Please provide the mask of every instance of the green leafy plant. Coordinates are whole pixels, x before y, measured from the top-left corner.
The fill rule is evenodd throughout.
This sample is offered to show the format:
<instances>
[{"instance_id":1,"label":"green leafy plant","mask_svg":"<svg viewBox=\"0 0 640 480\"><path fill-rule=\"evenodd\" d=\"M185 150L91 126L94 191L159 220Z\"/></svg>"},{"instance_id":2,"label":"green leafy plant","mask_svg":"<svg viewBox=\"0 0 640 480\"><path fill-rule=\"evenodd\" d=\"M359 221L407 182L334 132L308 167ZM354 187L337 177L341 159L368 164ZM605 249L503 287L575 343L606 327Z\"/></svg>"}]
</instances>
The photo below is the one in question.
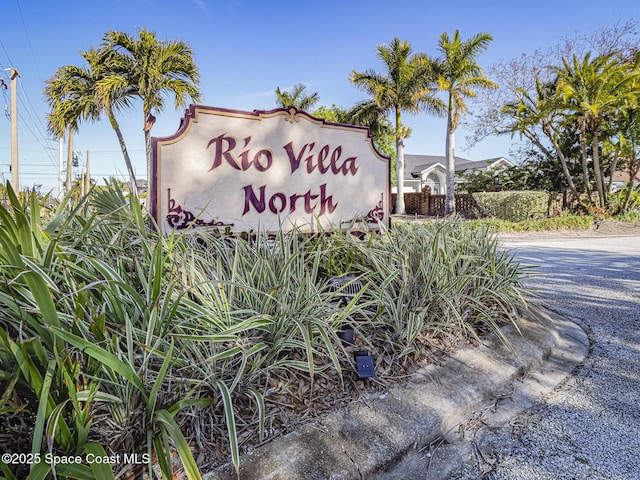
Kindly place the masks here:
<instances>
[{"instance_id":1,"label":"green leafy plant","mask_svg":"<svg viewBox=\"0 0 640 480\"><path fill-rule=\"evenodd\" d=\"M540 217L546 214L548 207L549 195L547 192L525 191L505 191L503 192L479 192L473 194L480 216L496 218L509 221L521 221Z\"/></svg>"},{"instance_id":2,"label":"green leafy plant","mask_svg":"<svg viewBox=\"0 0 640 480\"><path fill-rule=\"evenodd\" d=\"M34 453L52 451L67 455L85 452L145 453L163 478L171 478L177 456L188 478L200 478L199 458L230 459L239 476L241 453L247 448L286 432L303 420L356 396L353 350L368 349L376 360L377 382L390 382L443 339L474 338L489 330L499 335L505 321L518 325L519 309L529 300L521 284L523 270L511 256L499 250L487 227L459 221L403 226L365 236L336 231L306 237L295 231L271 236L257 231L243 237L229 237L216 230L203 229L163 236L154 230L137 198L127 198L114 183L77 200L65 199L55 211L44 211L34 197L20 201L14 194L10 209L0 209L0 409L0 435L14 416L30 427L18 429L21 444ZM58 466L57 478L106 478L123 474L131 464ZM350 297L329 283L334 276L351 276L363 287ZM43 478L53 473L45 464L26 472L0 465L5 476ZM345 326L356 330L356 345L344 345L336 333Z\"/></svg>"}]
</instances>

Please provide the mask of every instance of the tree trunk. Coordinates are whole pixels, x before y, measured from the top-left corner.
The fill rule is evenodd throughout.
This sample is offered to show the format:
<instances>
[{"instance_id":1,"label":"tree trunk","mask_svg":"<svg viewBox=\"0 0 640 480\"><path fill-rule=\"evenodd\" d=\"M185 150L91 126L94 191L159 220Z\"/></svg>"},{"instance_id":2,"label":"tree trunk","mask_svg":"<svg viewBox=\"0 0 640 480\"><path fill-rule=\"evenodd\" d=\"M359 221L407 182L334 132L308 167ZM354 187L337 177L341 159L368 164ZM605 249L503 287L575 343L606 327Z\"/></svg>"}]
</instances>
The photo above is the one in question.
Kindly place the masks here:
<instances>
[{"instance_id":1,"label":"tree trunk","mask_svg":"<svg viewBox=\"0 0 640 480\"><path fill-rule=\"evenodd\" d=\"M396 214L403 215L405 214L404 190L404 152L403 133L400 109L396 108L396 163L397 185L397 189L396 206L395 210Z\"/></svg>"},{"instance_id":2,"label":"tree trunk","mask_svg":"<svg viewBox=\"0 0 640 480\"><path fill-rule=\"evenodd\" d=\"M619 160L619 153L617 150L614 154L614 156L610 166L609 173L609 179L606 185L606 191L608 197L610 195L613 182L614 175L616 171L618 162Z\"/></svg>"},{"instance_id":3,"label":"tree trunk","mask_svg":"<svg viewBox=\"0 0 640 480\"><path fill-rule=\"evenodd\" d=\"M581 150L581 156L583 172L583 176L585 185L586 192L588 196L590 205L593 205L593 201L591 192L589 171L588 170L588 159L586 142L585 135L584 124L582 120L580 123L579 141Z\"/></svg>"},{"instance_id":4,"label":"tree trunk","mask_svg":"<svg viewBox=\"0 0 640 480\"><path fill-rule=\"evenodd\" d=\"M544 134L548 137L552 144L560 162L563 173L568 186L574 196L575 200L579 201L579 194L571 176L565 156L551 131L543 128ZM525 131L525 135L551 160L553 161L553 157L550 151L547 150L541 143L538 137L532 133Z\"/></svg>"},{"instance_id":5,"label":"tree trunk","mask_svg":"<svg viewBox=\"0 0 640 480\"><path fill-rule=\"evenodd\" d=\"M638 153L636 149L636 143L633 135L631 138L631 154L628 163L628 171L630 176L624 201L620 209L623 214L628 213L629 205L631 198L636 177L640 171L640 162L638 159ZM636 120L637 111L632 109L630 117L630 126L632 126ZM613 178L613 171L610 177Z\"/></svg>"},{"instance_id":6,"label":"tree trunk","mask_svg":"<svg viewBox=\"0 0 640 480\"><path fill-rule=\"evenodd\" d=\"M627 190L624 201L620 209L622 214L628 213L629 204L631 199L635 182L635 178L640 171L640 162L637 160L632 161L634 162L630 162L629 168L629 172L630 178L627 186ZM635 152L635 148L633 148L633 159L638 159Z\"/></svg>"},{"instance_id":7,"label":"tree trunk","mask_svg":"<svg viewBox=\"0 0 640 480\"><path fill-rule=\"evenodd\" d=\"M607 204L606 193L604 189L604 181L600 165L599 156L599 143L598 132L597 127L593 129L592 150L592 155L594 172L596 183L596 187L598 192L599 198L599 206L604 209L606 204Z\"/></svg>"},{"instance_id":8,"label":"tree trunk","mask_svg":"<svg viewBox=\"0 0 640 480\"><path fill-rule=\"evenodd\" d=\"M455 198L455 138L452 115L451 102L449 102L450 107L449 109L447 121L446 152L446 189L445 212L445 216L455 215L456 211Z\"/></svg>"},{"instance_id":9,"label":"tree trunk","mask_svg":"<svg viewBox=\"0 0 640 480\"><path fill-rule=\"evenodd\" d=\"M150 193L152 188L155 188L155 179L152 178L152 170L151 147L151 138L150 133L152 129L156 119L150 112L145 112L145 119L144 131L145 139L146 159L147 167L147 198L149 201L151 197Z\"/></svg>"},{"instance_id":10,"label":"tree trunk","mask_svg":"<svg viewBox=\"0 0 640 480\"><path fill-rule=\"evenodd\" d=\"M138 196L137 184L134 171L131 162L126 146L123 136L118 123L114 115L110 111L108 114L111 125L115 132L116 133L129 175L130 181L131 194L136 197Z\"/></svg>"}]
</instances>

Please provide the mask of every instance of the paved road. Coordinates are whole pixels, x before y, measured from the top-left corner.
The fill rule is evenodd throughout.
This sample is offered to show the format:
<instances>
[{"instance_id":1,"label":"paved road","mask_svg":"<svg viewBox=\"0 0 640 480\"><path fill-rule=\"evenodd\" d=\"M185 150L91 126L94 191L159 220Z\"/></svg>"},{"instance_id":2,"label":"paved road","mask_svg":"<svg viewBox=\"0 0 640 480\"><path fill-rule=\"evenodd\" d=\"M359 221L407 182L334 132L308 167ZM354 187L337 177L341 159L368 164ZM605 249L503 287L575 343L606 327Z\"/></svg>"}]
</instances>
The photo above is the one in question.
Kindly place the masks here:
<instances>
[{"instance_id":1,"label":"paved road","mask_svg":"<svg viewBox=\"0 0 640 480\"><path fill-rule=\"evenodd\" d=\"M600 237L531 241L509 241L506 246L513 249L523 263L537 265L540 275L531 279L530 284L537 289L545 304L557 312L575 320L587 331L592 342L592 351L573 376L542 401L501 428L487 429L478 437L478 463L467 468L460 478L469 479L485 478L498 480L613 479L627 480L640 479L640 237Z\"/></svg>"}]
</instances>

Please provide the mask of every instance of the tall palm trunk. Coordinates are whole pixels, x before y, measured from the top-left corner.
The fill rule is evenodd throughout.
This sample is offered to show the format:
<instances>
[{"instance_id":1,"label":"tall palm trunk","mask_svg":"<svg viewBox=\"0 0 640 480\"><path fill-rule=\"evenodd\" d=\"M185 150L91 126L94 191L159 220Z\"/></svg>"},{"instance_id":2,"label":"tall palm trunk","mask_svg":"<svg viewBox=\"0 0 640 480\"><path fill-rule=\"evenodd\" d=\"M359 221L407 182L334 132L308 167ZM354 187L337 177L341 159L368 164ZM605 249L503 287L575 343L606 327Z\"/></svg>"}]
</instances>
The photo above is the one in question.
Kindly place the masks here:
<instances>
[{"instance_id":1,"label":"tall palm trunk","mask_svg":"<svg viewBox=\"0 0 640 480\"><path fill-rule=\"evenodd\" d=\"M456 214L455 201L455 185L454 181L455 171L455 128L453 124L453 116L452 103L450 99L447 120L446 151L446 189L445 212L446 217Z\"/></svg>"},{"instance_id":2,"label":"tall palm trunk","mask_svg":"<svg viewBox=\"0 0 640 480\"><path fill-rule=\"evenodd\" d=\"M404 190L404 153L403 132L401 118L401 113L399 108L396 108L395 112L396 120L396 163L397 185L396 214L403 215L405 214Z\"/></svg>"},{"instance_id":3,"label":"tall palm trunk","mask_svg":"<svg viewBox=\"0 0 640 480\"><path fill-rule=\"evenodd\" d=\"M155 179L152 178L152 170L151 147L151 137L150 133L152 129L156 119L150 112L145 112L145 122L144 126L145 146L146 155L147 173L147 198L151 199L150 198L151 189L155 187Z\"/></svg>"},{"instance_id":4,"label":"tall palm trunk","mask_svg":"<svg viewBox=\"0 0 640 480\"><path fill-rule=\"evenodd\" d=\"M126 166L128 171L130 182L131 194L136 197L138 196L137 184L134 171L132 165L121 130L117 121L113 113L109 111L108 114L110 123L116 134L120 145L121 150L123 154Z\"/></svg>"}]
</instances>

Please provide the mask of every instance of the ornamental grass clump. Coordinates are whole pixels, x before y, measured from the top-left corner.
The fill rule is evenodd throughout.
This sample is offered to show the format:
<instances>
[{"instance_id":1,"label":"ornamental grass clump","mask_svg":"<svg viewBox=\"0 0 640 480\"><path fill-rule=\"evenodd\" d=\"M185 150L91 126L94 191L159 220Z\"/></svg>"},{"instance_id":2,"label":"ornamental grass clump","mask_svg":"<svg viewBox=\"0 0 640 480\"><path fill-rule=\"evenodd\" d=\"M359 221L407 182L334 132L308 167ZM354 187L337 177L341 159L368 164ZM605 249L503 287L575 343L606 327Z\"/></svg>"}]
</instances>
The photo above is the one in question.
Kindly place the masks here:
<instances>
[{"instance_id":1,"label":"ornamental grass clump","mask_svg":"<svg viewBox=\"0 0 640 480\"><path fill-rule=\"evenodd\" d=\"M363 276L367 281L368 288L367 297L377 304L377 313L367 325L367 329L373 329L372 336L383 336L401 356L421 353L425 340L443 335L478 339L478 332L492 331L502 337L500 328L506 321L518 326L519 310L527 303L527 296L521 281L523 270L509 253L499 249L496 238L489 234L487 228L467 228L462 220L419 224L402 224L388 231L361 241L353 237L345 237L343 249L349 253L343 258L358 258L359 262L347 262L341 267ZM328 249L333 260L340 258L339 254Z\"/></svg>"},{"instance_id":2,"label":"ornamental grass clump","mask_svg":"<svg viewBox=\"0 0 640 480\"><path fill-rule=\"evenodd\" d=\"M13 193L9 209L0 208L0 448L10 452L54 453L58 455L139 454L146 464L56 466L56 478L109 478L151 467L170 479L176 454L188 478L200 478L200 470L230 458L238 472L241 452L291 430L309 418L358 398L365 385L354 377L353 351L368 350L376 361L376 377L368 382L368 388L385 388L428 355L445 339L475 339L488 330L500 335L503 322L518 324L519 310L528 300L521 283L522 269L483 228L468 228L462 221L406 226L360 236L337 232L308 236L293 232L270 236L258 232L244 238L225 236L215 230L198 229L163 236L155 232L136 198L126 198L115 183L93 191L74 206L63 202L55 211L44 212L35 196L21 202ZM5 478L45 478L55 468L42 462L32 469L0 463ZM329 282L334 276L351 276L363 285L357 293L346 297ZM342 343L337 334L344 326L356 330L355 346Z\"/></svg>"}]
</instances>

